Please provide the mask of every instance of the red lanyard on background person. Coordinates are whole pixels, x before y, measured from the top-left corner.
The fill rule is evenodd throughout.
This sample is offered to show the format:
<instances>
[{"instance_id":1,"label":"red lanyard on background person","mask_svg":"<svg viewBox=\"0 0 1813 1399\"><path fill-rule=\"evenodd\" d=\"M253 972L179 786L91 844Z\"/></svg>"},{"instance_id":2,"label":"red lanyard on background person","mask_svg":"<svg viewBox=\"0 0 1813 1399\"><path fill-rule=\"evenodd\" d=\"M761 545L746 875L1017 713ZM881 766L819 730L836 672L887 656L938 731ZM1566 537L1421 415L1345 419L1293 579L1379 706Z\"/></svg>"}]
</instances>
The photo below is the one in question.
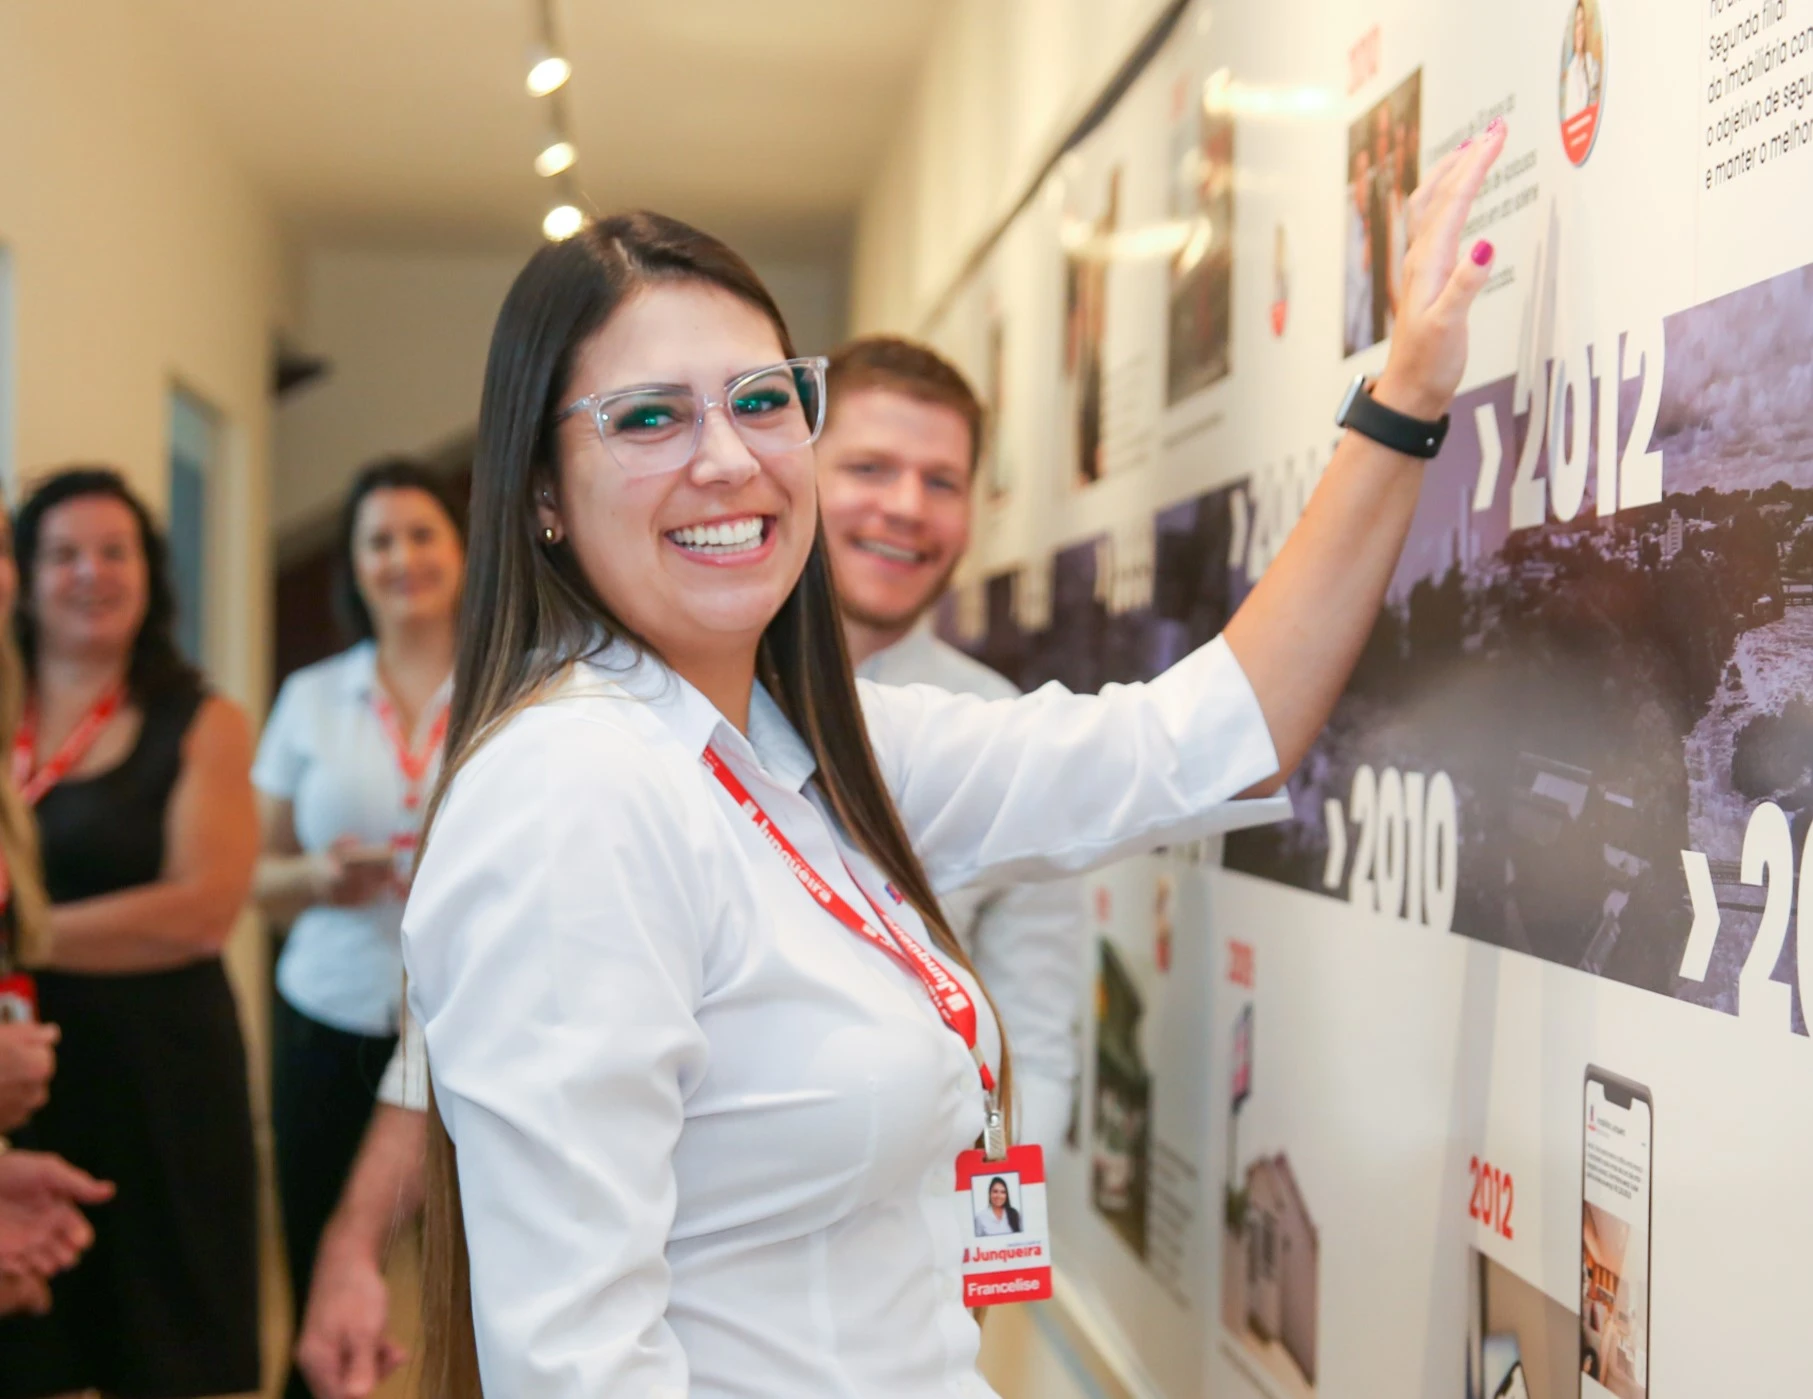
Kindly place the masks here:
<instances>
[{"instance_id":1,"label":"red lanyard on background person","mask_svg":"<svg viewBox=\"0 0 1813 1399\"><path fill-rule=\"evenodd\" d=\"M91 749L105 727L118 712L126 699L126 686L122 683L110 689L97 700L58 749L40 766L36 766L37 716L35 703L28 705L15 734L13 750L13 778L27 805L33 807L72 770Z\"/></svg>"},{"instance_id":2,"label":"red lanyard on background person","mask_svg":"<svg viewBox=\"0 0 1813 1399\"><path fill-rule=\"evenodd\" d=\"M887 930L888 937L882 934L823 879L770 819L714 748L707 746L702 757L706 766L752 822L809 894L849 930L870 942L916 975L925 987L942 1019L964 1042L978 1068L983 1087L989 1098L991 1131L997 1114L995 1079L978 1045L976 1005L960 982L910 934L875 903L845 862L846 871Z\"/></svg>"},{"instance_id":3,"label":"red lanyard on background person","mask_svg":"<svg viewBox=\"0 0 1813 1399\"><path fill-rule=\"evenodd\" d=\"M374 707L381 726L392 747L398 768L404 780L404 808L413 815L420 805L424 780L435 755L443 744L449 723L450 703L442 703L421 748L412 750L394 705L382 689L374 687Z\"/></svg>"}]
</instances>

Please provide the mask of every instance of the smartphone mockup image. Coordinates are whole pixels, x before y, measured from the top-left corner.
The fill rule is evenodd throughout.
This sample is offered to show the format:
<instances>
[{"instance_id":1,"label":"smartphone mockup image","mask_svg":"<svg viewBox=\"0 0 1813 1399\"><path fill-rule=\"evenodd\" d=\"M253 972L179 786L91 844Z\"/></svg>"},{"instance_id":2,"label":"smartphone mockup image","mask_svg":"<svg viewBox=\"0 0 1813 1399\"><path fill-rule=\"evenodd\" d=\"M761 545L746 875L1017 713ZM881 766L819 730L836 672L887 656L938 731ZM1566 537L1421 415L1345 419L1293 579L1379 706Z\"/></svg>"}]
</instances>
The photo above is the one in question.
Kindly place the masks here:
<instances>
[{"instance_id":1,"label":"smartphone mockup image","mask_svg":"<svg viewBox=\"0 0 1813 1399\"><path fill-rule=\"evenodd\" d=\"M1580 1399L1647 1399L1652 1205L1653 1104L1648 1088L1595 1066L1587 1067L1584 1085L1581 1224Z\"/></svg>"}]
</instances>

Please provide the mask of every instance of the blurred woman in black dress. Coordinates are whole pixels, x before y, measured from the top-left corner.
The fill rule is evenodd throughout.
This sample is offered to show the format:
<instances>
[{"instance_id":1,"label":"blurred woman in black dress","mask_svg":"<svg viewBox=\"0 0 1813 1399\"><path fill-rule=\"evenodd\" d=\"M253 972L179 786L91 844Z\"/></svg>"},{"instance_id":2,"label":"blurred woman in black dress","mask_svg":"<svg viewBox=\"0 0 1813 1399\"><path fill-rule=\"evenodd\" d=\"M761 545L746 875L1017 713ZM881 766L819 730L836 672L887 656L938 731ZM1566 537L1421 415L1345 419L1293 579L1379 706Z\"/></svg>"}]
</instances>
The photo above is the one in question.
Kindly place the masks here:
<instances>
[{"instance_id":1,"label":"blurred woman in black dress","mask_svg":"<svg viewBox=\"0 0 1813 1399\"><path fill-rule=\"evenodd\" d=\"M16 626L28 678L26 710L13 753L14 775L37 814L51 914L37 981L42 1018L61 1027L58 1070L50 1100L17 1139L118 1184L117 1199L95 1212L95 1245L78 1266L53 1281L50 1315L0 1321L0 1397L22 1399L95 1389L111 1395L205 1396L259 1387L256 1179L244 1044L220 952L248 895L258 844L249 723L236 705L210 693L174 646L174 603L162 542L142 505L111 470L68 469L43 481L20 509L14 528L22 591Z\"/></svg>"}]
</instances>

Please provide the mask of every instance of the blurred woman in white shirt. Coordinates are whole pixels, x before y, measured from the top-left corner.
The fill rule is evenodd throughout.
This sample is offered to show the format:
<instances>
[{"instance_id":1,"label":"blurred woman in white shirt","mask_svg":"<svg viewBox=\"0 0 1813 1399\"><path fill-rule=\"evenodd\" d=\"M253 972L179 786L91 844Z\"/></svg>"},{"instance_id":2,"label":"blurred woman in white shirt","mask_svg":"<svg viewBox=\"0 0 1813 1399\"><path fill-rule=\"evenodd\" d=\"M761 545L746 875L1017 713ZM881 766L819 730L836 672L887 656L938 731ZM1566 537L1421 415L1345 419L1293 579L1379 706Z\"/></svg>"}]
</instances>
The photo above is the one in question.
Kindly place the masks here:
<instances>
[{"instance_id":1,"label":"blurred woman in white shirt","mask_svg":"<svg viewBox=\"0 0 1813 1399\"><path fill-rule=\"evenodd\" d=\"M266 915L292 925L278 964L272 1107L276 1165L295 1308L300 1317L321 1233L338 1200L372 1112L377 1086L396 1044L403 974L399 939L404 889L446 727L464 548L462 520L441 476L409 458L390 458L368 465L355 479L342 506L336 605L354 646L288 677L267 723L252 774L261 798L264 845L255 892ZM307 1385L292 1371L289 1399L310 1399Z\"/></svg>"},{"instance_id":2,"label":"blurred woman in white shirt","mask_svg":"<svg viewBox=\"0 0 1813 1399\"><path fill-rule=\"evenodd\" d=\"M955 1208L952 1166L1012 1093L997 1027L936 897L975 880L1074 872L1141 849L1287 813L1275 792L1323 723L1373 623L1419 496L1418 464L1348 433L1294 535L1224 634L1150 684L999 701L853 682L818 522L811 443L822 420L822 361L796 359L778 309L744 262L719 242L673 221L642 213L605 220L535 254L505 300L487 366L475 466L468 608L462 618L447 762L404 924L410 1007L424 1029L432 1084L424 1341L426 1390L440 1399L859 1395L872 1399L991 1394L975 1367L978 1331L962 1303L961 1258L970 1218ZM1376 398L1412 416L1439 417L1464 369L1467 312L1490 258L1457 256L1465 212L1502 144L1501 132L1437 166L1419 200L1402 321ZM936 1002L896 954L925 946L945 988ZM956 1007L983 1009L960 1037Z\"/></svg>"}]
</instances>

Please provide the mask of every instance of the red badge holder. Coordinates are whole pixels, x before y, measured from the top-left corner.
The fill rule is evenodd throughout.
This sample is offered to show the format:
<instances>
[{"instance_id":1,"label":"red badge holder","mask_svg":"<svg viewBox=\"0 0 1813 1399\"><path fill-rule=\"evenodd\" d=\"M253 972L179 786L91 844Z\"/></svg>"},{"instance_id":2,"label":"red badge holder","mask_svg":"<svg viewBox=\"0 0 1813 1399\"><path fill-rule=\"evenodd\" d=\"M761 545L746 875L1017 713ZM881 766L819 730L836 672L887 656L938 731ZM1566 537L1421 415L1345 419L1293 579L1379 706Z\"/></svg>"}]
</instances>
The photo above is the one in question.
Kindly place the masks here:
<instances>
[{"instance_id":1,"label":"red badge holder","mask_svg":"<svg viewBox=\"0 0 1813 1399\"><path fill-rule=\"evenodd\" d=\"M1002 1158L990 1160L982 1148L962 1152L957 1159L955 1202L964 1239L962 1269L964 1306L975 1308L1048 1299L1052 1296L1052 1266L1043 1153L1037 1144L1010 1147Z\"/></svg>"},{"instance_id":2,"label":"red badge holder","mask_svg":"<svg viewBox=\"0 0 1813 1399\"><path fill-rule=\"evenodd\" d=\"M33 1023L38 1020L38 1007L35 980L28 974L19 970L0 974L0 1024Z\"/></svg>"}]
</instances>

